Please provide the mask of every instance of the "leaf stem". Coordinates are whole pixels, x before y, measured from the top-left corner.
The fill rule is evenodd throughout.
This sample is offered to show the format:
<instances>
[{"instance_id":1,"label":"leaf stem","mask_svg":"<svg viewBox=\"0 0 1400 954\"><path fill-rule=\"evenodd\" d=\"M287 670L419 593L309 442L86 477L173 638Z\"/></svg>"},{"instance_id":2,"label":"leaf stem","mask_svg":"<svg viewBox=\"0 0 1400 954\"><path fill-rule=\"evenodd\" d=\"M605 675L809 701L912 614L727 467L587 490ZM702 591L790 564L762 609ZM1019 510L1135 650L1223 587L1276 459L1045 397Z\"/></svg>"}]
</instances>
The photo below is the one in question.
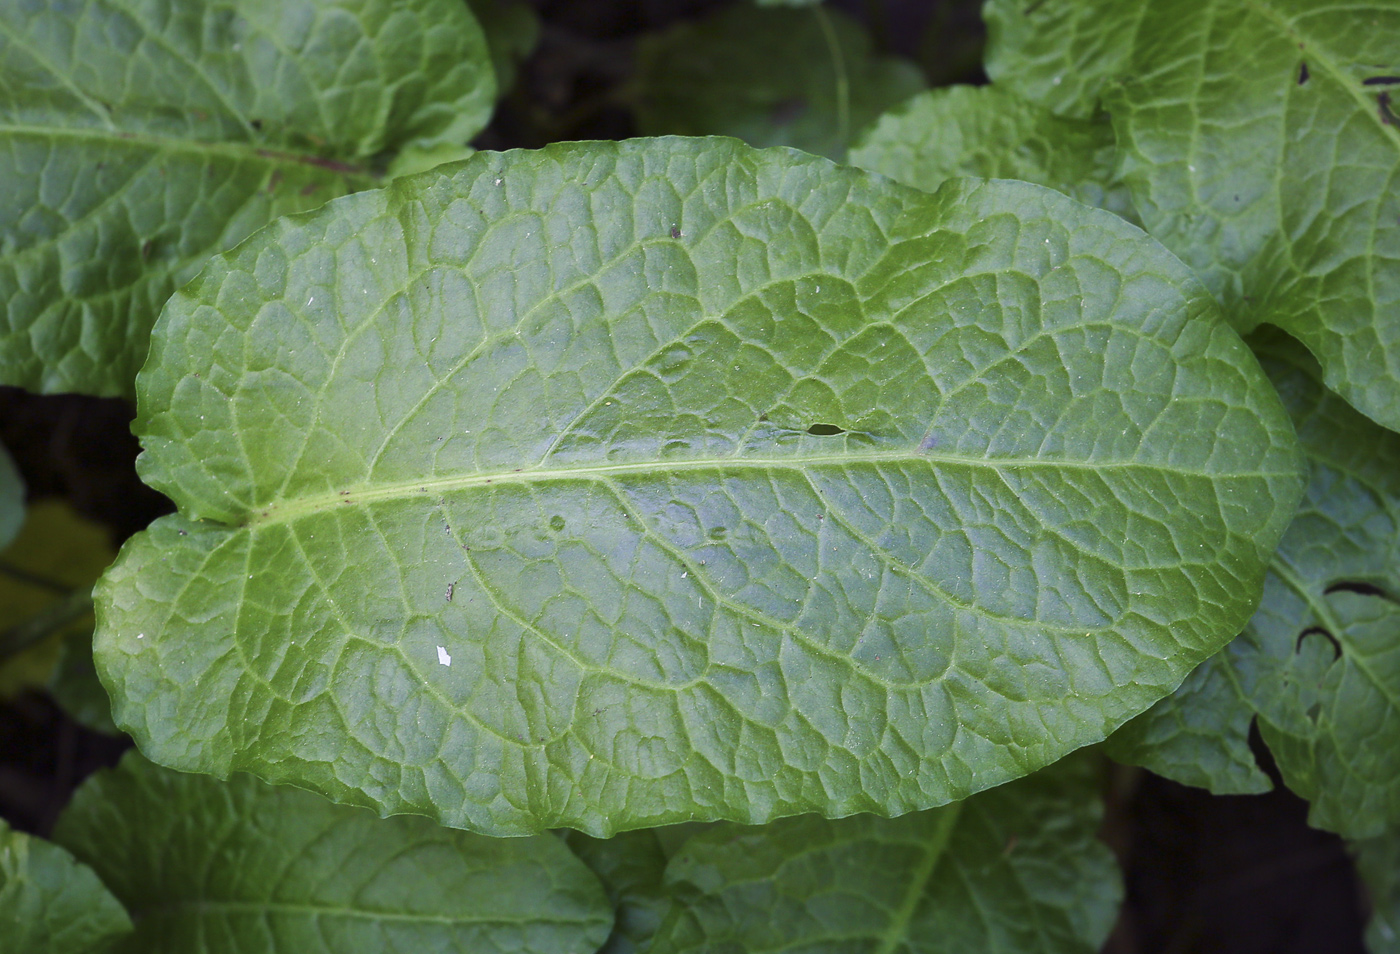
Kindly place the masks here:
<instances>
[{"instance_id":1,"label":"leaf stem","mask_svg":"<svg viewBox=\"0 0 1400 954\"><path fill-rule=\"evenodd\" d=\"M827 45L832 59L836 88L837 125L839 141L843 147L849 146L850 130L850 91L849 78L843 54L834 27L824 6L818 4L813 9Z\"/></svg>"}]
</instances>

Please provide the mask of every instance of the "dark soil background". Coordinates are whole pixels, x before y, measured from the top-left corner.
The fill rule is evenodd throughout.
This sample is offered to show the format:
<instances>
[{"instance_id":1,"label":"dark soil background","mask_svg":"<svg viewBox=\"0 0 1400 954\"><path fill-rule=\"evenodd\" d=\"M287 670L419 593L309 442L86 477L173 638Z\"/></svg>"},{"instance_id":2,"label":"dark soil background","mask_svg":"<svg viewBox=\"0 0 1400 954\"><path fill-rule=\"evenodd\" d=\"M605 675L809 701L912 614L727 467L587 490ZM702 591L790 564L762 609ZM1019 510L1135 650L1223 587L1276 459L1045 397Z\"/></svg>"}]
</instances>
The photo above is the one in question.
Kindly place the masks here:
<instances>
[{"instance_id":1,"label":"dark soil background","mask_svg":"<svg viewBox=\"0 0 1400 954\"><path fill-rule=\"evenodd\" d=\"M1363 892L1341 839L1306 827L1306 805L1281 787L1263 796L1215 797L1126 766L1112 772L1103 836L1122 862L1128 893L1118 926L1104 950L1112 954L1359 954L1366 912ZM484 148L536 147L556 140L628 138L634 129L620 92L630 75L633 48L639 36L726 5L725 0L532 0L542 20L540 42L477 145ZM116 543L170 509L169 502L137 480L133 465L138 448L128 429L134 410L124 402L69 396L42 397L0 387L0 439L16 459L33 500L58 495L109 528ZM19 829L45 835L77 785L96 769L114 764L129 743L90 732L67 718L45 695L31 694L0 703L0 815ZM978 0L833 0L833 5L869 24L879 46L917 61L934 83L986 82L979 65L983 40ZM1256 740L1255 750L1277 782L1267 751Z\"/></svg>"}]
</instances>

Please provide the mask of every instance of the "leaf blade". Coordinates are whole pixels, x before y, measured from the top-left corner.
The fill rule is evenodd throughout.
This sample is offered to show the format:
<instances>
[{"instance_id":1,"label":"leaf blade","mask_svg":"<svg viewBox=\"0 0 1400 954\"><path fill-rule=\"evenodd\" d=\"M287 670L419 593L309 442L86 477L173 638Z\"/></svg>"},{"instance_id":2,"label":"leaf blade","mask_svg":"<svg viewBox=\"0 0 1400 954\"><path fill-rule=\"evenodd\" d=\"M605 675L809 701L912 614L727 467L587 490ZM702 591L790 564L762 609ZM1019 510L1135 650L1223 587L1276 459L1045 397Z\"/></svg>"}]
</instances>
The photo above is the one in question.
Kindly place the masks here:
<instances>
[{"instance_id":1,"label":"leaf blade","mask_svg":"<svg viewBox=\"0 0 1400 954\"><path fill-rule=\"evenodd\" d=\"M98 662L121 724L169 764L220 774L247 768L386 811L423 811L453 824L508 834L564 824L593 833L707 817L757 821L801 811L894 813L960 798L1089 743L1164 693L1247 619L1253 587L1299 487L1293 436L1270 388L1183 268L1123 221L1029 184L953 182L932 196L793 152L751 150L731 140L656 140L490 155L335 204L304 222L278 224L180 293L158 330L142 384L143 475L183 509L131 542L99 588ZM382 757L405 773L383 782L362 771ZM295 712L300 740L275 728ZM317 767L331 751L349 775ZM1184 522L1169 499L1200 505Z\"/></svg>"}]
</instances>

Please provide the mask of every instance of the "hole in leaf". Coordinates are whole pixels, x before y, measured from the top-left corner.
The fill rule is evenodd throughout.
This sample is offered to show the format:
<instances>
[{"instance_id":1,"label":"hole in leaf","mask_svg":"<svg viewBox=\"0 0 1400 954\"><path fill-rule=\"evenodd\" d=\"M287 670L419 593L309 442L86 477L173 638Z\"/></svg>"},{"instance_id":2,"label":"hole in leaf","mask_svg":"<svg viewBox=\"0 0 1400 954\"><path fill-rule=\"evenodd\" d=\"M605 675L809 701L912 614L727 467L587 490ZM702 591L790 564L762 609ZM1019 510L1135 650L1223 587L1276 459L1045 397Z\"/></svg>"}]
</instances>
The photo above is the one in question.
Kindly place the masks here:
<instances>
[{"instance_id":1,"label":"hole in leaf","mask_svg":"<svg viewBox=\"0 0 1400 954\"><path fill-rule=\"evenodd\" d=\"M819 423L811 425L807 430L807 433L816 436L834 436L846 433L845 429L833 424L825 424Z\"/></svg>"},{"instance_id":2,"label":"hole in leaf","mask_svg":"<svg viewBox=\"0 0 1400 954\"><path fill-rule=\"evenodd\" d=\"M1305 61L1301 63L1298 80L1298 85L1303 85L1307 83L1310 77L1309 71Z\"/></svg>"},{"instance_id":3,"label":"hole in leaf","mask_svg":"<svg viewBox=\"0 0 1400 954\"><path fill-rule=\"evenodd\" d=\"M1400 76L1384 75L1377 75L1379 76L1370 77L1363 80L1363 85L1369 86L1382 85L1400 85Z\"/></svg>"},{"instance_id":4,"label":"hole in leaf","mask_svg":"<svg viewBox=\"0 0 1400 954\"><path fill-rule=\"evenodd\" d=\"M1380 587L1369 583L1358 581L1343 581L1328 586L1324 591L1325 596L1340 592L1347 592L1376 597L1394 602L1400 602L1396 598Z\"/></svg>"},{"instance_id":5,"label":"hole in leaf","mask_svg":"<svg viewBox=\"0 0 1400 954\"><path fill-rule=\"evenodd\" d=\"M1305 629L1300 633L1295 644L1295 652L1300 651L1304 641L1308 636L1319 635L1330 641L1334 654L1334 659L1339 658L1342 652L1340 644L1336 637L1328 630L1320 626L1313 626Z\"/></svg>"}]
</instances>

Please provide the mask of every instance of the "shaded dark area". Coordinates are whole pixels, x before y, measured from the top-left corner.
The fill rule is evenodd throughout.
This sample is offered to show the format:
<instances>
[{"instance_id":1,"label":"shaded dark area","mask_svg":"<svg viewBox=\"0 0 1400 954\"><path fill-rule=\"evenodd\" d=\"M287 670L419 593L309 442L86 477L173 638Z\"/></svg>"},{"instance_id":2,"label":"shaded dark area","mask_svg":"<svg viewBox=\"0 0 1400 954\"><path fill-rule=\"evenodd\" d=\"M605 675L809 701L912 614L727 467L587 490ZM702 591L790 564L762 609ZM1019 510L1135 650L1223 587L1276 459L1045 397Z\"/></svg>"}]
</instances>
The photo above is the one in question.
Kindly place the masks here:
<instances>
[{"instance_id":1,"label":"shaded dark area","mask_svg":"<svg viewBox=\"0 0 1400 954\"><path fill-rule=\"evenodd\" d=\"M1276 786L1273 792L1249 796L1220 796L1172 782L1139 769L1121 768L1118 775L1127 791L1110 799L1106 836L1120 856L1126 884L1126 901L1116 930L1103 952L1112 954L1365 954L1361 938L1366 916L1364 893L1344 844L1338 836L1306 826L1307 803L1284 788L1271 758L1255 731L1251 740L1257 758Z\"/></svg>"},{"instance_id":2,"label":"shaded dark area","mask_svg":"<svg viewBox=\"0 0 1400 954\"><path fill-rule=\"evenodd\" d=\"M1352 954L1360 951L1365 906L1353 867L1340 838L1306 827L1306 805L1281 786L1265 796L1217 797L1126 768L1119 775L1124 791L1110 800L1107 833L1124 864L1128 895L1119 926L1105 950L1114 954ZM543 21L539 45L476 145L490 149L537 147L560 139L624 139L634 134L627 100L633 50L639 36L740 0L532 0ZM33 499L62 495L83 514L110 528L115 544L170 509L168 501L139 482L133 466L138 447L128 428L134 410L124 401L65 396L42 397L0 387L0 440L15 457ZM90 732L66 717L46 696L31 694L0 704L0 815L18 828L46 834L76 786L93 771L114 764L129 743ZM934 84L982 81L980 0L839 0L832 5L867 22L880 47L915 60ZM838 425L817 422L807 433L831 436L845 433ZM1389 92L1380 91L1376 108L1392 122ZM1400 83L1396 76L1363 80L1368 86ZM1255 745L1271 774L1278 778L1262 745ZM1366 583L1334 587L1365 593ZM1297 82L1309 80L1305 63Z\"/></svg>"}]
</instances>

